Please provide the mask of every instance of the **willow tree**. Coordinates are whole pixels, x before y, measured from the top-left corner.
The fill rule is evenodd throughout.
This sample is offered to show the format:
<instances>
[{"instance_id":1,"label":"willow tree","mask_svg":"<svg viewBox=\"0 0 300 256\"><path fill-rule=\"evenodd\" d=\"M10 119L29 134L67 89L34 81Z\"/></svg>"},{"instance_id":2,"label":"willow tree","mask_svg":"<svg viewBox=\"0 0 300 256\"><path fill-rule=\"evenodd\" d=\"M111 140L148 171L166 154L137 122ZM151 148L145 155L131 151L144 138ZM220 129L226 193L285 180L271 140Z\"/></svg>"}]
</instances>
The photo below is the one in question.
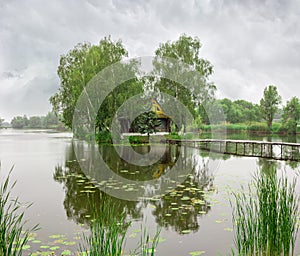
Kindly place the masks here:
<instances>
[{"instance_id":1,"label":"willow tree","mask_svg":"<svg viewBox=\"0 0 300 256\"><path fill-rule=\"evenodd\" d=\"M93 77L99 72L110 65L121 60L122 58L127 56L128 54L121 41L112 41L110 37L105 38L100 41L98 45L92 45L89 43L79 43L65 55L61 55L59 66L57 72L60 79L60 84L59 91L54 95L50 99L54 112L62 116L62 121L67 127L72 128L73 116L77 101L84 88Z\"/></svg>"},{"instance_id":2,"label":"willow tree","mask_svg":"<svg viewBox=\"0 0 300 256\"><path fill-rule=\"evenodd\" d=\"M187 106L191 113L194 115L196 114L196 107L209 101L214 97L214 93L216 89L215 85L208 81L213 72L213 66L209 61L200 57L200 50L202 46L201 42L197 37L193 37L182 34L177 41L170 41L160 44L158 49L155 52L156 58L156 62L160 62L164 58L172 58L177 60L183 64L180 68L181 69L178 73L177 70L172 70L172 65L166 66L156 65L156 72L161 77L155 86L159 92L167 93ZM184 82L190 85L188 89L179 83L165 78L167 73L172 72L172 77L180 76L183 73L191 71L197 71L200 76L190 76ZM186 128L184 117L181 124ZM200 77L202 78L196 81L194 80ZM177 78L180 80L180 77Z\"/></svg>"}]
</instances>

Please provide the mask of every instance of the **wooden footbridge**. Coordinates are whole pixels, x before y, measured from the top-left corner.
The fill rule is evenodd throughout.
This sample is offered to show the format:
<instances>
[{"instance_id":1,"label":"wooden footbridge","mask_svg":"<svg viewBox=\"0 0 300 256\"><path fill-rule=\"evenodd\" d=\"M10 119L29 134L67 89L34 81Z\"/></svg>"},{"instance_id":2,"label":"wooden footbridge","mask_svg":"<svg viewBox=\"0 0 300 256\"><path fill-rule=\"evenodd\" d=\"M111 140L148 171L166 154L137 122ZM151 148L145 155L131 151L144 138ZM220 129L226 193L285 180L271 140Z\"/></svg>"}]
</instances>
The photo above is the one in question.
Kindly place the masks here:
<instances>
[{"instance_id":1,"label":"wooden footbridge","mask_svg":"<svg viewBox=\"0 0 300 256\"><path fill-rule=\"evenodd\" d=\"M300 143L273 142L263 141L239 140L229 140L207 139L185 140L175 140L171 139L166 142L173 144L185 145L190 147L197 148L203 150L226 154L241 156L252 157L257 157L273 159L277 160L281 160L300 161Z\"/></svg>"}]
</instances>

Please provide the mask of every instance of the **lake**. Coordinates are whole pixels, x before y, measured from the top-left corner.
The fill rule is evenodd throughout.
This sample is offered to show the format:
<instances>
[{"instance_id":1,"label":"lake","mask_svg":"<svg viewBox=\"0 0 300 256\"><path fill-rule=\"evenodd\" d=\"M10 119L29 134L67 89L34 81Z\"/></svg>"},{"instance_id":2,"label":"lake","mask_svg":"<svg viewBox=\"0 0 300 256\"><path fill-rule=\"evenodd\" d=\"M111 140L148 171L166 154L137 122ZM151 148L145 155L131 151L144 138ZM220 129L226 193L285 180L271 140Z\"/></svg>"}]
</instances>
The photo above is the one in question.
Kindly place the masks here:
<instances>
[{"instance_id":1,"label":"lake","mask_svg":"<svg viewBox=\"0 0 300 256\"><path fill-rule=\"evenodd\" d=\"M92 206L95 200L105 193L112 203L117 204L120 213L125 210L127 220L132 222L127 232L125 252L129 253L140 242L141 228L153 236L158 226L162 228L158 245L156 251L156 255L227 255L234 246L233 237L232 210L228 201L232 192L241 190L241 185L247 186L255 172L264 172L271 166L276 167L279 176L282 170L289 178L299 178L300 166L298 162L287 162L245 157L236 157L227 155L211 154L191 148L174 145L131 146L100 146L99 149L80 141L72 140L72 134L46 131L0 129L0 141L1 181L13 166L12 179L18 181L12 192L14 196L18 196L21 202L30 202L34 203L26 212L29 226L39 223L41 229L33 234L29 242L30 248L24 251L24 255L41 255L53 251L58 255L62 253L75 255L83 233L88 234L88 226L92 219ZM300 239L298 234L295 251L300 256ZM300 181L295 190L300 193ZM99 156L103 159L104 163L100 163ZM267 139L261 136L254 139ZM276 136L275 141L283 139ZM113 170L110 174L106 169Z\"/></svg>"}]
</instances>

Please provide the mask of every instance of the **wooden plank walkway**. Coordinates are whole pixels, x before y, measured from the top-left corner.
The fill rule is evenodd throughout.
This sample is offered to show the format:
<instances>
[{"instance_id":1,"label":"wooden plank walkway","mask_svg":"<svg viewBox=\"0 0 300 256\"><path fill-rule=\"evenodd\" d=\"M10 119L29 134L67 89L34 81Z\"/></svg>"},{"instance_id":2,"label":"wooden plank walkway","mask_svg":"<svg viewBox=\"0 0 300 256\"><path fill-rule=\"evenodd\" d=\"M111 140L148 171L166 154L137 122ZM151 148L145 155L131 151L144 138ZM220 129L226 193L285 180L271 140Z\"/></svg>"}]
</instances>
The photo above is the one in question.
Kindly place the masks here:
<instances>
[{"instance_id":1,"label":"wooden plank walkway","mask_svg":"<svg viewBox=\"0 0 300 256\"><path fill-rule=\"evenodd\" d=\"M253 157L259 157L280 160L300 161L300 143L273 142L263 141L241 140L229 140L207 139L183 140L177 140L169 139L166 143L183 145L209 151L225 154L229 154L233 155Z\"/></svg>"}]
</instances>

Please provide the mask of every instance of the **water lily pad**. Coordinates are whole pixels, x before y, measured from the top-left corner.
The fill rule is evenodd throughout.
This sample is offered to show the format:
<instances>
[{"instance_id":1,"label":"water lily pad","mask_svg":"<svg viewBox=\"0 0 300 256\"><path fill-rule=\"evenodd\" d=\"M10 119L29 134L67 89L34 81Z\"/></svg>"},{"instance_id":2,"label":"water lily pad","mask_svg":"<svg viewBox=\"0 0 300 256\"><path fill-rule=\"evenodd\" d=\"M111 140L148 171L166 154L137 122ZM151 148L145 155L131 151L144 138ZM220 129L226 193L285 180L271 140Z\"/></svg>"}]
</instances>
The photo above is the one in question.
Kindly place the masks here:
<instances>
[{"instance_id":1,"label":"water lily pad","mask_svg":"<svg viewBox=\"0 0 300 256\"><path fill-rule=\"evenodd\" d=\"M165 241L167 240L161 237L159 237L157 242L160 243Z\"/></svg>"},{"instance_id":2,"label":"water lily pad","mask_svg":"<svg viewBox=\"0 0 300 256\"><path fill-rule=\"evenodd\" d=\"M22 250L26 250L30 249L31 246L29 245L24 245L22 248Z\"/></svg>"},{"instance_id":3,"label":"water lily pad","mask_svg":"<svg viewBox=\"0 0 300 256\"><path fill-rule=\"evenodd\" d=\"M205 201L199 199L193 198L192 201L192 203L197 204L204 205L205 203Z\"/></svg>"},{"instance_id":4,"label":"water lily pad","mask_svg":"<svg viewBox=\"0 0 300 256\"><path fill-rule=\"evenodd\" d=\"M95 193L95 191L93 190L85 190L84 193Z\"/></svg>"},{"instance_id":5,"label":"water lily pad","mask_svg":"<svg viewBox=\"0 0 300 256\"><path fill-rule=\"evenodd\" d=\"M215 222L219 224L220 223L222 223L228 220L226 219L222 219L220 220L216 220Z\"/></svg>"},{"instance_id":6,"label":"water lily pad","mask_svg":"<svg viewBox=\"0 0 300 256\"><path fill-rule=\"evenodd\" d=\"M49 248L51 251L54 251L59 249L61 247L57 246L53 246Z\"/></svg>"},{"instance_id":7,"label":"water lily pad","mask_svg":"<svg viewBox=\"0 0 300 256\"><path fill-rule=\"evenodd\" d=\"M190 199L190 197L185 196L180 199L183 201L191 200Z\"/></svg>"},{"instance_id":8,"label":"water lily pad","mask_svg":"<svg viewBox=\"0 0 300 256\"><path fill-rule=\"evenodd\" d=\"M195 256L201 255L205 253L205 251L192 251L194 252L189 252L190 255Z\"/></svg>"},{"instance_id":9,"label":"water lily pad","mask_svg":"<svg viewBox=\"0 0 300 256\"><path fill-rule=\"evenodd\" d=\"M83 188L88 189L94 189L96 187L92 186L86 186Z\"/></svg>"},{"instance_id":10,"label":"water lily pad","mask_svg":"<svg viewBox=\"0 0 300 256\"><path fill-rule=\"evenodd\" d=\"M43 249L47 249L51 247L47 245L46 245L41 245L40 248Z\"/></svg>"},{"instance_id":11,"label":"water lily pad","mask_svg":"<svg viewBox=\"0 0 300 256\"><path fill-rule=\"evenodd\" d=\"M150 201L160 201L160 198L151 198Z\"/></svg>"},{"instance_id":12,"label":"water lily pad","mask_svg":"<svg viewBox=\"0 0 300 256\"><path fill-rule=\"evenodd\" d=\"M67 242L66 240L63 244L70 246L77 244L75 243L77 242L71 241Z\"/></svg>"},{"instance_id":13,"label":"water lily pad","mask_svg":"<svg viewBox=\"0 0 300 256\"><path fill-rule=\"evenodd\" d=\"M130 191L134 191L134 189L132 188L129 188L125 189L125 191L130 192Z\"/></svg>"},{"instance_id":14,"label":"water lily pad","mask_svg":"<svg viewBox=\"0 0 300 256\"><path fill-rule=\"evenodd\" d=\"M39 240L33 240L30 242L35 243L41 243L41 241Z\"/></svg>"},{"instance_id":15,"label":"water lily pad","mask_svg":"<svg viewBox=\"0 0 300 256\"><path fill-rule=\"evenodd\" d=\"M55 239L64 237L64 235L59 234L55 234L48 237L51 238Z\"/></svg>"},{"instance_id":16,"label":"water lily pad","mask_svg":"<svg viewBox=\"0 0 300 256\"><path fill-rule=\"evenodd\" d=\"M67 238L63 237L54 241L55 244L61 244L65 242L63 241Z\"/></svg>"},{"instance_id":17,"label":"water lily pad","mask_svg":"<svg viewBox=\"0 0 300 256\"><path fill-rule=\"evenodd\" d=\"M62 253L62 255L71 255L71 251L69 250L64 250Z\"/></svg>"}]
</instances>

